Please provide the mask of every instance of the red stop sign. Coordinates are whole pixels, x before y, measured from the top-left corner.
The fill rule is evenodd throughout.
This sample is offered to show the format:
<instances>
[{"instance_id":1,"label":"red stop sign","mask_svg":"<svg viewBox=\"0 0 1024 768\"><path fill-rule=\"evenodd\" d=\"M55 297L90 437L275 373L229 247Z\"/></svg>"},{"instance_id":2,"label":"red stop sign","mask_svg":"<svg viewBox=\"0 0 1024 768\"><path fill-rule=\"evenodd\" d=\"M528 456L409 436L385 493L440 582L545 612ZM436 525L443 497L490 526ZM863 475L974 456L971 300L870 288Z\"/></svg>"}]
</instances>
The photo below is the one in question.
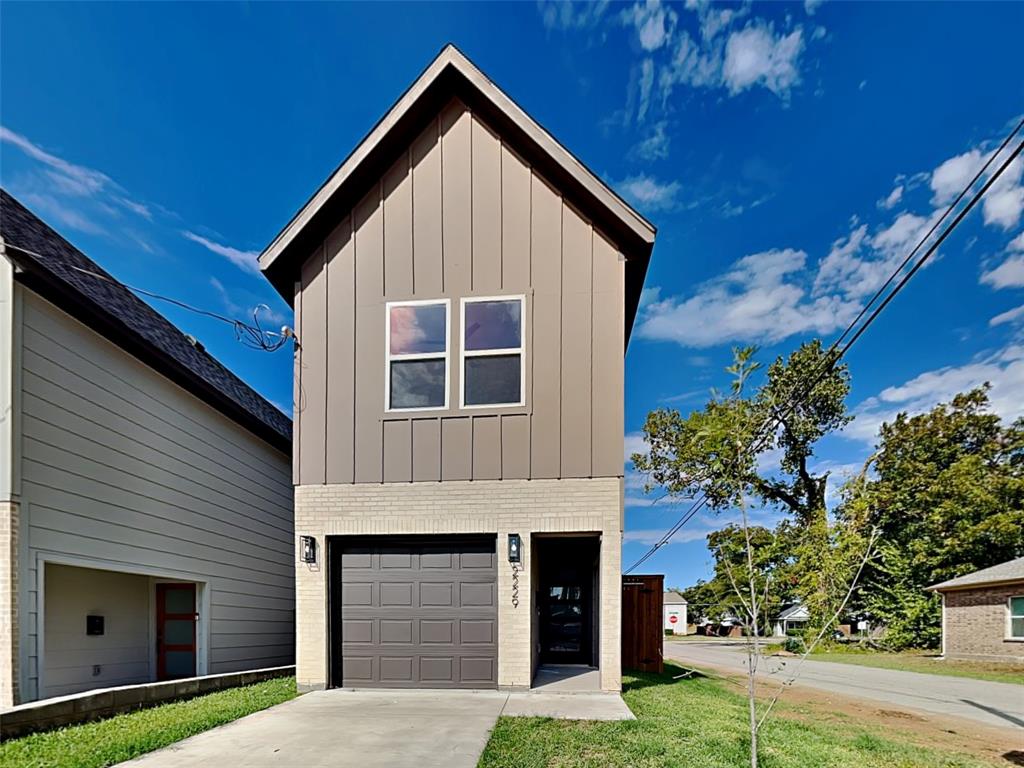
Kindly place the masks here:
<instances>
[{"instance_id":1,"label":"red stop sign","mask_svg":"<svg viewBox=\"0 0 1024 768\"><path fill-rule=\"evenodd\" d=\"M669 620L670 623L673 624L677 623L678 619L679 618L675 615L670 615Z\"/></svg>"}]
</instances>

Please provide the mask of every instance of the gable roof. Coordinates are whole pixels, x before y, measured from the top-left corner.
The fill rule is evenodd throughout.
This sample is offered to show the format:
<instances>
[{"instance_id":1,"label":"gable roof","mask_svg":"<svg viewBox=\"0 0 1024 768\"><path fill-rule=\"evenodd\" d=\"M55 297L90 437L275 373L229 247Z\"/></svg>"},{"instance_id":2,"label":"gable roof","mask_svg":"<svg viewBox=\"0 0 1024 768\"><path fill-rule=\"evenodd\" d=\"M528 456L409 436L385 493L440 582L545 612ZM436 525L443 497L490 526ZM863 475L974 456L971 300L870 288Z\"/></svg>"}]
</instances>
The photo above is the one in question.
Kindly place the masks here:
<instances>
[{"instance_id":1,"label":"gable roof","mask_svg":"<svg viewBox=\"0 0 1024 768\"><path fill-rule=\"evenodd\" d=\"M16 279L126 351L283 452L291 453L291 420L199 346L193 343L182 331L111 276L0 187L0 234L3 250L18 268ZM87 275L83 270L103 277Z\"/></svg>"},{"instance_id":2,"label":"gable roof","mask_svg":"<svg viewBox=\"0 0 1024 768\"><path fill-rule=\"evenodd\" d=\"M1016 559L983 569L927 587L928 590L937 591L1016 582L1020 581L1024 582L1024 557Z\"/></svg>"},{"instance_id":3,"label":"gable roof","mask_svg":"<svg viewBox=\"0 0 1024 768\"><path fill-rule=\"evenodd\" d=\"M810 616L808 611L800 602L783 609L776 618L778 620L809 620Z\"/></svg>"},{"instance_id":4,"label":"gable roof","mask_svg":"<svg viewBox=\"0 0 1024 768\"><path fill-rule=\"evenodd\" d=\"M626 256L626 336L627 342L638 304L657 229L626 202L555 139L489 79L454 46L449 43L265 249L259 259L261 270L288 303L292 303L295 274L311 251L392 163L451 98L457 97L489 123L524 159L569 198Z\"/></svg>"},{"instance_id":5,"label":"gable roof","mask_svg":"<svg viewBox=\"0 0 1024 768\"><path fill-rule=\"evenodd\" d=\"M688 604L681 594L673 590L664 591L663 600L663 604L668 605L686 605Z\"/></svg>"}]
</instances>

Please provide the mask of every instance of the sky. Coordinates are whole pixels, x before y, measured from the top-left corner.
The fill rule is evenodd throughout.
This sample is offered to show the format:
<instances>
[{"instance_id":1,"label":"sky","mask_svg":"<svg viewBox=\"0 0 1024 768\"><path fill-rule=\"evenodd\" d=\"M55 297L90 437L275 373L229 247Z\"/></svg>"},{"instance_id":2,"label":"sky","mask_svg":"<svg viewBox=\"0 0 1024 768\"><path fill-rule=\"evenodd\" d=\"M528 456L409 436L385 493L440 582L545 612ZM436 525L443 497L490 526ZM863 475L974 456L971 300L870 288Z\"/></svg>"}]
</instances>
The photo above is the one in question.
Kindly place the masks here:
<instances>
[{"instance_id":1,"label":"sky","mask_svg":"<svg viewBox=\"0 0 1024 768\"><path fill-rule=\"evenodd\" d=\"M832 340L1024 113L1024 80L1019 55L1024 3L807 3L729 4L649 2L634 3L336 4L322 3L0 4L0 183L118 279L234 317L252 318L274 327L291 323L290 310L258 273L255 257L447 42L453 42L551 133L657 225L659 231L641 309L626 359L626 453L644 449L640 431L651 408L699 409L713 387L725 387L733 345L757 344L765 364L813 337ZM1024 415L1024 163L1017 162L850 352L852 425L818 445L813 467L830 471L830 493L869 456L879 424L901 411L921 412L965 389L990 381L993 407L1005 420ZM237 344L230 327L166 305L154 305L276 405L290 412L292 367L287 351L262 353ZM705 535L736 518L727 512L699 515L642 567L685 587L710 574ZM624 564L630 564L678 518L685 507L648 496L627 460ZM754 519L770 524L778 513L759 509Z\"/></svg>"}]
</instances>

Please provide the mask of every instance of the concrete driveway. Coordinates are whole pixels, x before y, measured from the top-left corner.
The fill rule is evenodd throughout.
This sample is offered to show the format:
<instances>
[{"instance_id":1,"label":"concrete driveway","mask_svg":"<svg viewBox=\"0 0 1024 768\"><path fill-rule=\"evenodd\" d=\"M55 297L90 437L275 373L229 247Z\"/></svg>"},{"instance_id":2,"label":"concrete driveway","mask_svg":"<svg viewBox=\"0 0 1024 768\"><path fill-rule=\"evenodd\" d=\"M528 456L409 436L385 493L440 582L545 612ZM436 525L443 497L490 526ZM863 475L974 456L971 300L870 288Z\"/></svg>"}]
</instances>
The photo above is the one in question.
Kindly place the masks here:
<instances>
[{"instance_id":1,"label":"concrete driveway","mask_svg":"<svg viewBox=\"0 0 1024 768\"><path fill-rule=\"evenodd\" d=\"M633 717L620 696L609 694L567 694L507 693L495 691L357 691L333 690L312 692L120 765L135 768L267 768L328 766L370 768L474 768L499 715L569 717L575 719L628 719Z\"/></svg>"},{"instance_id":2,"label":"concrete driveway","mask_svg":"<svg viewBox=\"0 0 1024 768\"><path fill-rule=\"evenodd\" d=\"M1024 730L1024 686L947 676L897 671L831 662L809 660L804 663L795 684L838 694L876 701L889 706L952 716L977 721L991 726ZM711 667L730 672L746 673L746 650L743 642L665 641L664 657L695 667ZM766 679L782 681L792 674L797 660L793 658L768 657L760 666Z\"/></svg>"}]
</instances>

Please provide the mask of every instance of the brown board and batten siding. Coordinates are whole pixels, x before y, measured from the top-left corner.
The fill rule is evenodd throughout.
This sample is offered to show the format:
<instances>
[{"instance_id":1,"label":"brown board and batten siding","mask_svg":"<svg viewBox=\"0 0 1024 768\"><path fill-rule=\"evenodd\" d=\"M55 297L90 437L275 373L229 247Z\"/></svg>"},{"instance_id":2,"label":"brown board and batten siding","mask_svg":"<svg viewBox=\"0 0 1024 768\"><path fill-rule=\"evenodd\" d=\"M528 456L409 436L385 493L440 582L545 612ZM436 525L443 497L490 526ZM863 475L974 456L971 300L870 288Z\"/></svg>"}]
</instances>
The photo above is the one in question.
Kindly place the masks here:
<instances>
[{"instance_id":1,"label":"brown board and batten siding","mask_svg":"<svg viewBox=\"0 0 1024 768\"><path fill-rule=\"evenodd\" d=\"M300 484L622 476L624 259L613 244L461 102L454 99L427 126L306 260L295 296L296 319L301 341L296 414L296 482ZM525 294L524 334L526 383L524 407L461 410L459 406L460 297ZM392 300L450 298L449 409L442 411L385 413L385 303Z\"/></svg>"}]
</instances>

